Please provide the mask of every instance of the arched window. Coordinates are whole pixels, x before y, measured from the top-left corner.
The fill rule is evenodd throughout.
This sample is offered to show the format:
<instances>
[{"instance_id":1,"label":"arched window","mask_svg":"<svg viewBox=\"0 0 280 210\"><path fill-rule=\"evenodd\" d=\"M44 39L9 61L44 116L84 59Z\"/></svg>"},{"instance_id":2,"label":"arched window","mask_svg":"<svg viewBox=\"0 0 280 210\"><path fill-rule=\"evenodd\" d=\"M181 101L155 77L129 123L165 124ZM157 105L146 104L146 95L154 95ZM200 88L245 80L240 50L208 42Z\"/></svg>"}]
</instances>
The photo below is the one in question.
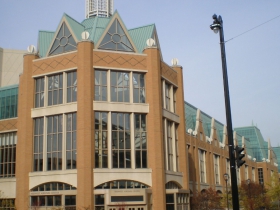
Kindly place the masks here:
<instances>
[{"instance_id":1,"label":"arched window","mask_svg":"<svg viewBox=\"0 0 280 210\"><path fill-rule=\"evenodd\" d=\"M167 188L165 189L181 189L182 187L176 183L172 181L171 181L167 183L166 183L165 187Z\"/></svg>"},{"instance_id":2,"label":"arched window","mask_svg":"<svg viewBox=\"0 0 280 210\"><path fill-rule=\"evenodd\" d=\"M31 189L30 196L30 206L34 207L47 206L65 206L65 209L74 208L76 207L76 190L77 188L71 185L65 183L57 182L49 182L37 186ZM70 191L74 191L73 192L69 194L69 191ZM66 194L65 195L65 191L68 191Z\"/></svg>"},{"instance_id":3,"label":"arched window","mask_svg":"<svg viewBox=\"0 0 280 210\"><path fill-rule=\"evenodd\" d=\"M124 189L141 188L148 188L150 187L142 183L134 181L128 180L114 180L116 181L112 181L104 183L103 183L95 187L95 189Z\"/></svg>"}]
</instances>

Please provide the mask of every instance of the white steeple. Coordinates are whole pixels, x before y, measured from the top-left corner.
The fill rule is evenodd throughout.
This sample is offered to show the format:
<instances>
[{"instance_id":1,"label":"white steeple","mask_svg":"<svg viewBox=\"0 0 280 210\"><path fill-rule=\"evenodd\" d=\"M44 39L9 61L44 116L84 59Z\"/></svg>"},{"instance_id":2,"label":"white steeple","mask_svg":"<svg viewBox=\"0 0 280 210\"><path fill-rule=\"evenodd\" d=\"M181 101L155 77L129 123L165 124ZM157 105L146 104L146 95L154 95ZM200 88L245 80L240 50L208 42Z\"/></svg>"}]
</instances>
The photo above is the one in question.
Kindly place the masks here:
<instances>
[{"instance_id":1,"label":"white steeple","mask_svg":"<svg viewBox=\"0 0 280 210\"><path fill-rule=\"evenodd\" d=\"M86 0L86 18L97 16L102 17L110 17L113 13L113 8L114 0Z\"/></svg>"}]
</instances>

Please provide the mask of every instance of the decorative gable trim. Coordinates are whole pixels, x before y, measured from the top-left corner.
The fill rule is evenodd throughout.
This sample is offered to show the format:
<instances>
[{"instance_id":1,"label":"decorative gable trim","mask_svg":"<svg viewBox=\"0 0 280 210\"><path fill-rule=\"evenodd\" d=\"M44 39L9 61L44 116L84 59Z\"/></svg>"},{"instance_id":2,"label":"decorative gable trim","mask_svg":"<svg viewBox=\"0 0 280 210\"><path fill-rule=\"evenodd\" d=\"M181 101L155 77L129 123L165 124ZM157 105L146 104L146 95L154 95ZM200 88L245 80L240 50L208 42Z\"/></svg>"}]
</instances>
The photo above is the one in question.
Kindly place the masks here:
<instances>
[{"instance_id":1,"label":"decorative gable trim","mask_svg":"<svg viewBox=\"0 0 280 210\"><path fill-rule=\"evenodd\" d=\"M122 51L127 52L133 52L138 53L137 47L135 45L131 37L122 20L117 12L112 16L112 17L99 40L95 46L95 49L106 50Z\"/></svg>"},{"instance_id":2,"label":"decorative gable trim","mask_svg":"<svg viewBox=\"0 0 280 210\"><path fill-rule=\"evenodd\" d=\"M78 39L75 35L75 34L65 16L66 15L64 15L61 20L55 33L52 40L48 50L46 54L46 56L50 56L59 54L67 52L76 50L77 49L77 45ZM63 48L61 52L58 49L58 53L54 51L59 48L61 47Z\"/></svg>"}]
</instances>

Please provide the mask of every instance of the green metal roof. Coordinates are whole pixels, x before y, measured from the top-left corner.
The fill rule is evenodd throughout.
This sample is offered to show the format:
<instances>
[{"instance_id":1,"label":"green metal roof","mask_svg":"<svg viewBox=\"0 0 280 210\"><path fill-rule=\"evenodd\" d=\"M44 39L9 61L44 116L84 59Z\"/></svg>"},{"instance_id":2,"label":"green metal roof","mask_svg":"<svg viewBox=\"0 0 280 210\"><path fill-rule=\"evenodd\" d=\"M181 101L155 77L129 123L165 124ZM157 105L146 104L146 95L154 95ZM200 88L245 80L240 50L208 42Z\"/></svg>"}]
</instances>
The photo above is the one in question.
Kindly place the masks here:
<instances>
[{"instance_id":1,"label":"green metal roof","mask_svg":"<svg viewBox=\"0 0 280 210\"><path fill-rule=\"evenodd\" d=\"M268 157L268 145L266 141L265 142L260 131L256 126L248 126L246 127L242 127L233 129L238 133L238 134L243 136L250 141L250 148L252 149L252 158L256 158L257 161L263 161L263 158L267 159ZM249 149L249 146L247 146L248 147Z\"/></svg>"},{"instance_id":2,"label":"green metal roof","mask_svg":"<svg viewBox=\"0 0 280 210\"><path fill-rule=\"evenodd\" d=\"M75 20L71 17L65 13L64 12L63 18L64 16L66 20L69 24L71 28L74 33L74 34L78 40L78 41L81 40L81 33L85 30L85 26Z\"/></svg>"},{"instance_id":3,"label":"green metal roof","mask_svg":"<svg viewBox=\"0 0 280 210\"><path fill-rule=\"evenodd\" d=\"M84 20L80 23L68 15L64 14L61 20L65 19L78 41L82 40L81 36L81 32L85 31L89 32L90 36L89 35L89 40L93 41L96 45L100 39L105 30L113 16L109 17L95 17L89 18ZM129 31L128 34L131 38L138 52L141 54L145 47L147 39L152 38L153 35L156 29L154 24L149 25L136 28L128 30L126 28L124 23L125 30ZM41 30L43 31L39 31L38 44L39 54L41 57L45 57L54 37L55 31L51 32L52 31L47 31ZM60 29L60 23L56 31ZM114 13L118 15L117 11ZM120 20L122 18L119 16Z\"/></svg>"},{"instance_id":4,"label":"green metal roof","mask_svg":"<svg viewBox=\"0 0 280 210\"><path fill-rule=\"evenodd\" d=\"M55 32L45 31L39 31L38 40L39 56L41 57L45 57L48 50L53 39Z\"/></svg>"},{"instance_id":5,"label":"green metal roof","mask_svg":"<svg viewBox=\"0 0 280 210\"><path fill-rule=\"evenodd\" d=\"M150 38L152 37L155 27L155 25L153 24L151 25L149 25L129 30L129 33L134 42L135 46L136 46L139 53L143 53L142 52L146 46L146 41Z\"/></svg>"}]
</instances>

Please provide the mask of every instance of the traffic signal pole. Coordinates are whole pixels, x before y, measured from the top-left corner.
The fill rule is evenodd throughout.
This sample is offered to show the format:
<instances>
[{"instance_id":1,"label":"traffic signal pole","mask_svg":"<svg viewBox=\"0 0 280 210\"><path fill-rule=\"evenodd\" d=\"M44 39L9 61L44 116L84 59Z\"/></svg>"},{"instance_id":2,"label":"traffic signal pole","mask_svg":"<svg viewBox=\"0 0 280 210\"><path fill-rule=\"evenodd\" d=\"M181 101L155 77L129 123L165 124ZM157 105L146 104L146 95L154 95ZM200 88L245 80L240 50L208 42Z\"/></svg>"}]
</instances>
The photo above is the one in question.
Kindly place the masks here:
<instances>
[{"instance_id":1,"label":"traffic signal pole","mask_svg":"<svg viewBox=\"0 0 280 210\"><path fill-rule=\"evenodd\" d=\"M231 185L232 191L231 189L232 195L232 202L233 210L239 210L239 202L238 191L237 180L236 171L235 154L235 150L233 138L232 122L231 113L230 103L229 90L226 59L225 46L224 40L223 23L222 18L221 16L217 17L216 15L213 15L214 22L213 23L210 27L213 31L213 29L219 29L221 54L222 66L223 77L224 91L225 105L226 115L227 127L228 141L229 153L230 165L231 181L232 187Z\"/></svg>"}]
</instances>

